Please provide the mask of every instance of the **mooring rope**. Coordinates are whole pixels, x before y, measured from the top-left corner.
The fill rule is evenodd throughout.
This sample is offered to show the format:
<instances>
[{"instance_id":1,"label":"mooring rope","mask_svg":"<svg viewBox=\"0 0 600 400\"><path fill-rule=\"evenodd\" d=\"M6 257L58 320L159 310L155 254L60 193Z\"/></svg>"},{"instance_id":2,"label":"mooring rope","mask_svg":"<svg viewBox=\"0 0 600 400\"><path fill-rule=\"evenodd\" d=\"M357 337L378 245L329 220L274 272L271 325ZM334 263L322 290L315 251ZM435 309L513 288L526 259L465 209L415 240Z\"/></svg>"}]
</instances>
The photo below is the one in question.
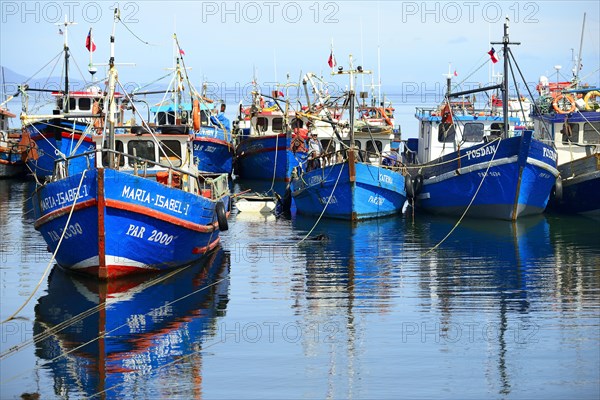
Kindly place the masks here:
<instances>
[{"instance_id":1,"label":"mooring rope","mask_svg":"<svg viewBox=\"0 0 600 400\"><path fill-rule=\"evenodd\" d=\"M0 323L3 324L15 318L22 309L27 305L39 288L50 268L53 264L57 253L62 243L64 237L68 229L69 224L76 204L79 197L80 189L83 183L87 170L84 170L78 186L74 201L73 202L64 228L55 250L50 260L39 281L35 287L33 291L21 306L9 317Z\"/></svg>"}]
</instances>

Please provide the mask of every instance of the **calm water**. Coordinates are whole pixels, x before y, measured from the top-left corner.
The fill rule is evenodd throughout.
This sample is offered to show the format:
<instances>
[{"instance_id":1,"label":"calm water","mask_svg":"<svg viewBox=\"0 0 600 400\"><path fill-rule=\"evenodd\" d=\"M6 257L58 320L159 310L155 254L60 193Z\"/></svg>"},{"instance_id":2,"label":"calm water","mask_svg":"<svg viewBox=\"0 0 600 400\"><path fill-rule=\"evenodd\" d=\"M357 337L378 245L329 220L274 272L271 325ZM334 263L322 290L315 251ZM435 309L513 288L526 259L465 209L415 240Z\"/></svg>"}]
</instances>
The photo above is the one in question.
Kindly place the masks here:
<instances>
[{"instance_id":1,"label":"calm water","mask_svg":"<svg viewBox=\"0 0 600 400\"><path fill-rule=\"evenodd\" d=\"M310 236L325 235L325 240L300 241L315 224L312 218L279 219L234 214L220 249L202 262L167 275L103 285L54 269L17 319L1 325L0 398L19 398L24 392L46 398L328 398L577 398L598 399L600 394L600 221L579 217L559 218L548 216L524 219L516 224L497 221L464 221L438 249L429 252L450 230L456 221L422 215L353 224L321 221ZM35 287L50 258L25 204L33 187L28 183L0 181L0 259L1 315L2 321L23 303Z\"/></svg>"}]
</instances>

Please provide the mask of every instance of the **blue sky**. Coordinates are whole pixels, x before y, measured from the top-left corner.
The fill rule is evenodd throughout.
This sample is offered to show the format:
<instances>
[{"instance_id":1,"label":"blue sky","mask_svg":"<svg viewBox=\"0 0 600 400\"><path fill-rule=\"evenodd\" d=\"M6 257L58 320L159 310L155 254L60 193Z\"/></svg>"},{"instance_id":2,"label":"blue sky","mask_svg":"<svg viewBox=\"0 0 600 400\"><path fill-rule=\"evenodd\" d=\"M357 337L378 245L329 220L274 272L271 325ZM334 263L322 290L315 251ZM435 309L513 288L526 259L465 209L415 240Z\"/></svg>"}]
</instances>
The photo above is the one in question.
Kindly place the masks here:
<instances>
[{"instance_id":1,"label":"blue sky","mask_svg":"<svg viewBox=\"0 0 600 400\"><path fill-rule=\"evenodd\" d=\"M142 85L164 75L173 62L172 33L177 32L193 82L208 81L215 92L229 104L235 104L245 94L255 68L260 82L287 81L297 82L300 75L309 71L327 74L331 41L339 65L347 65L348 54L354 54L355 63L376 71L380 68L383 92L433 93L442 89L449 62L458 75L454 81L466 80L472 84L489 81L490 71L488 64L477 70L488 58L489 42L501 40L504 17L509 15L511 39L523 43L513 50L528 81L536 83L540 75L556 76L554 65L562 65L561 80L570 78L572 51L578 52L583 14L587 12L583 51L582 75L587 82L597 85L600 80L600 4L596 1L468 1L444 2L398 1L128 1L120 2L64 1L27 2L1 0L0 64L28 78L61 51L63 41L54 23L63 21L65 13L78 24L69 29L70 47L80 69L86 72L89 55L83 44L91 26L97 47L94 62L106 63L109 55L109 41L114 5L119 4L124 25L116 26L116 62L136 63L136 67L120 67L121 81ZM47 68L36 77L43 78L51 71ZM423 101L430 102L436 99L423 96Z\"/></svg>"}]
</instances>

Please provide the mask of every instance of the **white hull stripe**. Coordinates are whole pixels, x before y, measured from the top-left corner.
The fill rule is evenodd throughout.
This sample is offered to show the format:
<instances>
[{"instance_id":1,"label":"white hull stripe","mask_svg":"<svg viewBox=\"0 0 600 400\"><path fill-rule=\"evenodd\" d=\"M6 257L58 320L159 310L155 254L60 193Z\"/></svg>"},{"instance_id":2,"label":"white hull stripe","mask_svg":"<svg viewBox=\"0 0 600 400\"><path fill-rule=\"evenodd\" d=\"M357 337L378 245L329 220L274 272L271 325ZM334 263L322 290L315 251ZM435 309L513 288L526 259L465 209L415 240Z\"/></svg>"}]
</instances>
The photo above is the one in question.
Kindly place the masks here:
<instances>
[{"instance_id":1,"label":"white hull stripe","mask_svg":"<svg viewBox=\"0 0 600 400\"><path fill-rule=\"evenodd\" d=\"M127 267L131 267L143 269L153 270L154 268L149 267L148 265L137 261L122 257L106 255L105 260L106 265L115 265ZM98 266L99 262L99 256L94 256L79 262L70 267L70 269L83 269Z\"/></svg>"}]
</instances>

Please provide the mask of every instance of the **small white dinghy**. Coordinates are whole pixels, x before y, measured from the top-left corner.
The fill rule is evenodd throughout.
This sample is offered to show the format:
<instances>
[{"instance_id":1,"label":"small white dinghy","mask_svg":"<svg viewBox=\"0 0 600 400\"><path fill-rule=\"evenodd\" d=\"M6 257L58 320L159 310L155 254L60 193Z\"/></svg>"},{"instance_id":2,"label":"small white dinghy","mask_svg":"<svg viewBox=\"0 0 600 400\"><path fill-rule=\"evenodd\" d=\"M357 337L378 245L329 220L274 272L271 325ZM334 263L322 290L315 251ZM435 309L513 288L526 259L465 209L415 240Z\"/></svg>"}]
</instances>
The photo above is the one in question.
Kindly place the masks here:
<instances>
[{"instance_id":1,"label":"small white dinghy","mask_svg":"<svg viewBox=\"0 0 600 400\"><path fill-rule=\"evenodd\" d=\"M248 213L259 213L266 214L271 213L276 209L278 199L274 196L270 196L256 193L250 193L248 194L242 194L236 197L236 206L239 212Z\"/></svg>"}]
</instances>

